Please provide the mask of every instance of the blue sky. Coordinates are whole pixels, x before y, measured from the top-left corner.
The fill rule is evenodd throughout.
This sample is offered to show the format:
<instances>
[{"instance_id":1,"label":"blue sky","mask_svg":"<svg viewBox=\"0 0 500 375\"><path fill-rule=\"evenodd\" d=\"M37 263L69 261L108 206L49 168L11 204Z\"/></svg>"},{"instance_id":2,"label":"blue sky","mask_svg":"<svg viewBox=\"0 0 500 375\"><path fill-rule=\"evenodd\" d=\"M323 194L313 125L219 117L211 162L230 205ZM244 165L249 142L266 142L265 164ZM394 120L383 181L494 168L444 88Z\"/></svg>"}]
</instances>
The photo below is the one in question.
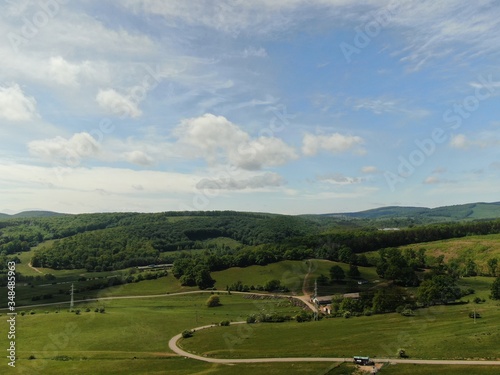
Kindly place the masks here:
<instances>
[{"instance_id":1,"label":"blue sky","mask_svg":"<svg viewBox=\"0 0 500 375\"><path fill-rule=\"evenodd\" d=\"M493 1L385 1L329 0L179 1L127 0L118 2L45 0L39 1L3 1L0 6L0 146L0 212L12 213L36 209L74 213L107 211L228 210L260 211L295 214L355 211L390 205L435 206L480 201L499 201L500 169L500 6Z\"/></svg>"}]
</instances>

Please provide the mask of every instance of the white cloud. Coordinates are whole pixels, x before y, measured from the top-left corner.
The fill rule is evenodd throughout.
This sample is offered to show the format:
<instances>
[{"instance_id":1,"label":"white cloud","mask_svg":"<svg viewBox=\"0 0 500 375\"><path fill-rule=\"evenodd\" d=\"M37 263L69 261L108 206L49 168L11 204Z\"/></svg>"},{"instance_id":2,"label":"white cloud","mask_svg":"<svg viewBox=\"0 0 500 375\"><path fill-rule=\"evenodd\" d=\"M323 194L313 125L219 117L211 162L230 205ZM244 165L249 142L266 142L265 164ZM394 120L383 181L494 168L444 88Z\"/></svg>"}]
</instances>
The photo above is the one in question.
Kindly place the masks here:
<instances>
[{"instance_id":1,"label":"white cloud","mask_svg":"<svg viewBox=\"0 0 500 375\"><path fill-rule=\"evenodd\" d=\"M334 173L336 174L330 174L319 176L316 178L320 181L321 181L327 182L334 185L349 185L363 183L364 179L365 178L344 176L345 175L338 173Z\"/></svg>"},{"instance_id":2,"label":"white cloud","mask_svg":"<svg viewBox=\"0 0 500 375\"><path fill-rule=\"evenodd\" d=\"M202 191L211 190L242 190L251 189L251 190L282 186L284 183L283 177L276 173L267 173L242 179L238 179L231 177L227 178L211 179L206 178L199 181L196 187Z\"/></svg>"},{"instance_id":3,"label":"white cloud","mask_svg":"<svg viewBox=\"0 0 500 375\"><path fill-rule=\"evenodd\" d=\"M9 86L0 86L0 117L9 121L28 121L33 119L38 116L36 109L37 102L33 97L25 95L18 84L14 83Z\"/></svg>"},{"instance_id":4,"label":"white cloud","mask_svg":"<svg viewBox=\"0 0 500 375\"><path fill-rule=\"evenodd\" d=\"M497 148L500 144L500 140L498 137L498 132L483 131L476 134L473 140L463 134L458 134L452 137L449 144L452 148L463 149L468 149L472 147L483 149L493 147Z\"/></svg>"},{"instance_id":5,"label":"white cloud","mask_svg":"<svg viewBox=\"0 0 500 375\"><path fill-rule=\"evenodd\" d=\"M154 164L154 159L143 151L136 150L134 151L125 153L125 157L128 162L139 165L144 166L149 166L153 164Z\"/></svg>"},{"instance_id":6,"label":"white cloud","mask_svg":"<svg viewBox=\"0 0 500 375\"><path fill-rule=\"evenodd\" d=\"M267 51L263 48L261 47L257 48L253 47L249 47L244 49L242 56L245 58L252 57L267 57Z\"/></svg>"},{"instance_id":7,"label":"white cloud","mask_svg":"<svg viewBox=\"0 0 500 375\"><path fill-rule=\"evenodd\" d=\"M83 132L74 134L71 138L67 139L60 136L52 139L38 140L29 142L28 146L30 153L47 161L63 163L69 166L74 166L79 164L83 158L94 157L100 152L100 147L97 141L88 133Z\"/></svg>"},{"instance_id":8,"label":"white cloud","mask_svg":"<svg viewBox=\"0 0 500 375\"><path fill-rule=\"evenodd\" d=\"M178 143L180 147L185 146L190 149L189 154L204 158L211 165L223 163L228 163L240 168L250 170L256 170L264 167L281 165L297 157L293 148L289 146L280 139L273 137L260 137L256 139L251 139L250 135L224 117L211 114L206 114L200 117L184 120L174 133L179 137Z\"/></svg>"},{"instance_id":9,"label":"white cloud","mask_svg":"<svg viewBox=\"0 0 500 375\"><path fill-rule=\"evenodd\" d=\"M108 112L120 116L126 116L134 118L139 117L143 112L138 108L138 104L131 100L131 98L123 95L112 89L104 90L100 89L96 97L96 100L99 105Z\"/></svg>"},{"instance_id":10,"label":"white cloud","mask_svg":"<svg viewBox=\"0 0 500 375\"><path fill-rule=\"evenodd\" d=\"M10 209L19 211L19 205L26 207L34 207L72 213L113 211L144 211L156 212L161 209L180 210L180 202L190 202L197 192L195 185L203 176L179 173L144 170L139 171L123 168L96 167L92 168L40 167L24 164L15 163L11 164L0 163L0 194L9 196L9 200L4 202L2 209Z\"/></svg>"},{"instance_id":11,"label":"white cloud","mask_svg":"<svg viewBox=\"0 0 500 375\"><path fill-rule=\"evenodd\" d=\"M370 174L371 173L377 173L379 172L377 167L373 166L365 166L361 168L361 172L364 173Z\"/></svg>"},{"instance_id":12,"label":"white cloud","mask_svg":"<svg viewBox=\"0 0 500 375\"><path fill-rule=\"evenodd\" d=\"M76 87L79 86L78 77L82 67L75 64L70 63L60 56L56 56L51 58L49 64L48 73L49 71L49 77L59 84L66 86L72 86Z\"/></svg>"},{"instance_id":13,"label":"white cloud","mask_svg":"<svg viewBox=\"0 0 500 375\"><path fill-rule=\"evenodd\" d=\"M232 163L244 169L251 170L257 170L262 168L265 166L277 166L285 164L289 161L298 158L293 148L280 139L272 137L259 137L258 139L242 144L236 149L230 149L229 159Z\"/></svg>"},{"instance_id":14,"label":"white cloud","mask_svg":"<svg viewBox=\"0 0 500 375\"><path fill-rule=\"evenodd\" d=\"M364 110L370 111L377 115L388 113L391 114L404 114L413 117L421 118L430 115L429 111L424 109L412 108L411 105L403 100L386 98L353 98L351 97L346 99L345 104L357 111Z\"/></svg>"},{"instance_id":15,"label":"white cloud","mask_svg":"<svg viewBox=\"0 0 500 375\"><path fill-rule=\"evenodd\" d=\"M364 139L358 136L344 135L338 133L334 133L329 135L315 135L308 133L306 133L303 139L302 151L305 156L313 156L322 151L327 151L334 154L342 153L355 148L357 152L363 152L363 149L357 146L364 144Z\"/></svg>"},{"instance_id":16,"label":"white cloud","mask_svg":"<svg viewBox=\"0 0 500 375\"><path fill-rule=\"evenodd\" d=\"M453 136L450 141L450 146L454 148L463 149L467 148L469 145L469 143L465 135L461 134L459 134Z\"/></svg>"}]
</instances>

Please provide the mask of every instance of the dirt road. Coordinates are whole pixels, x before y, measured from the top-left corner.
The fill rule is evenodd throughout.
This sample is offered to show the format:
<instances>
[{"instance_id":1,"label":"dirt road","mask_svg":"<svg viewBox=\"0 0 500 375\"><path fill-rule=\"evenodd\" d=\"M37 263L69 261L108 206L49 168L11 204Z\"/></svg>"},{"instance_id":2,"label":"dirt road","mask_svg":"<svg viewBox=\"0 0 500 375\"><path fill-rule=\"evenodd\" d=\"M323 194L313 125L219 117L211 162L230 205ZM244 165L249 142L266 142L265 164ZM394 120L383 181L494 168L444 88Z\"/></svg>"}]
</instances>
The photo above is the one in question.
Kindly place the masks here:
<instances>
[{"instance_id":1,"label":"dirt road","mask_svg":"<svg viewBox=\"0 0 500 375\"><path fill-rule=\"evenodd\" d=\"M183 334L179 334L170 339L168 346L171 350L177 354L185 357L211 363L227 364L248 363L261 363L284 362L352 362L352 358L328 357L302 357L280 358L260 358L238 359L233 359L211 358L193 354L186 351L178 347L177 343ZM395 363L443 365L477 365L500 366L500 361L458 360L438 360L398 359L378 358L374 361L377 363ZM197 331L205 329L212 328L218 326L213 324L194 328L193 331ZM247 324L245 321L231 323L231 325L242 324Z\"/></svg>"}]
</instances>

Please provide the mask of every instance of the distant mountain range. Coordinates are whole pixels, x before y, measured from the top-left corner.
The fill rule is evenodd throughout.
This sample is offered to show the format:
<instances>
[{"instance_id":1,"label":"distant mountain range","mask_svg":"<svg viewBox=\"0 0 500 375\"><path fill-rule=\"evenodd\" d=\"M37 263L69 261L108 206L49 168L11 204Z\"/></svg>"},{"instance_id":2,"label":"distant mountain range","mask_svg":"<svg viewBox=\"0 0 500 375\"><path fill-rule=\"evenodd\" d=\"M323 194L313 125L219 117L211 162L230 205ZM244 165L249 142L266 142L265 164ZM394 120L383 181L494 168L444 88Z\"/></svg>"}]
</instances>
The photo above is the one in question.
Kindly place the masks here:
<instances>
[{"instance_id":1,"label":"distant mountain range","mask_svg":"<svg viewBox=\"0 0 500 375\"><path fill-rule=\"evenodd\" d=\"M334 213L315 215L302 215L305 216L314 216L338 218L372 219L410 218L433 221L447 221L466 220L491 219L500 218L500 202L486 203L482 202L457 205L445 206L435 208L417 207L393 206L384 207L357 212ZM44 217L63 216L68 214L59 213L50 211L25 211L12 215L0 213L0 219L21 218L35 218Z\"/></svg>"},{"instance_id":2,"label":"distant mountain range","mask_svg":"<svg viewBox=\"0 0 500 375\"><path fill-rule=\"evenodd\" d=\"M46 217L59 216L63 216L67 214L65 214L49 211L24 211L19 213L11 215L2 213L0 213L0 219L19 218L31 218Z\"/></svg>"},{"instance_id":3,"label":"distant mountain range","mask_svg":"<svg viewBox=\"0 0 500 375\"><path fill-rule=\"evenodd\" d=\"M339 213L326 214L321 216L368 219L408 218L429 219L433 221L448 220L462 220L469 219L471 220L500 218L500 202L489 203L480 202L458 205L444 206L435 208L417 207L408 207L394 206L384 207L357 212Z\"/></svg>"}]
</instances>

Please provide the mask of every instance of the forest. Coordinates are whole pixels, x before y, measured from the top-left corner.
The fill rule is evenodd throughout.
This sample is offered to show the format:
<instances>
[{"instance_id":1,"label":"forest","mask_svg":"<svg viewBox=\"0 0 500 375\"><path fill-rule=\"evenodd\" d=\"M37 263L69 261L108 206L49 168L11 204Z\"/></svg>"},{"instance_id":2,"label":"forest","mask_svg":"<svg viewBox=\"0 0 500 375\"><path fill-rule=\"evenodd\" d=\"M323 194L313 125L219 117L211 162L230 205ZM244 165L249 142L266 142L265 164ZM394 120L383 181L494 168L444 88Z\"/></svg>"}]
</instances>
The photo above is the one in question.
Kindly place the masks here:
<instances>
[{"instance_id":1,"label":"forest","mask_svg":"<svg viewBox=\"0 0 500 375\"><path fill-rule=\"evenodd\" d=\"M226 211L202 212L126 213L110 213L13 218L0 220L0 257L13 256L43 243L34 253L32 260L33 266L57 269L85 269L89 271L107 271L158 263L175 263L178 277L183 277L189 283L194 283L195 275L189 272L190 264L196 264L198 274L225 269L236 266L263 265L284 260L300 260L312 257L345 262L360 265L368 265L363 253L402 245L475 235L500 233L500 220L483 220L421 225L412 225L395 230L381 230L369 219L353 219L349 221L319 216L294 216ZM232 247L216 240L221 238L232 239Z\"/></svg>"}]
</instances>

